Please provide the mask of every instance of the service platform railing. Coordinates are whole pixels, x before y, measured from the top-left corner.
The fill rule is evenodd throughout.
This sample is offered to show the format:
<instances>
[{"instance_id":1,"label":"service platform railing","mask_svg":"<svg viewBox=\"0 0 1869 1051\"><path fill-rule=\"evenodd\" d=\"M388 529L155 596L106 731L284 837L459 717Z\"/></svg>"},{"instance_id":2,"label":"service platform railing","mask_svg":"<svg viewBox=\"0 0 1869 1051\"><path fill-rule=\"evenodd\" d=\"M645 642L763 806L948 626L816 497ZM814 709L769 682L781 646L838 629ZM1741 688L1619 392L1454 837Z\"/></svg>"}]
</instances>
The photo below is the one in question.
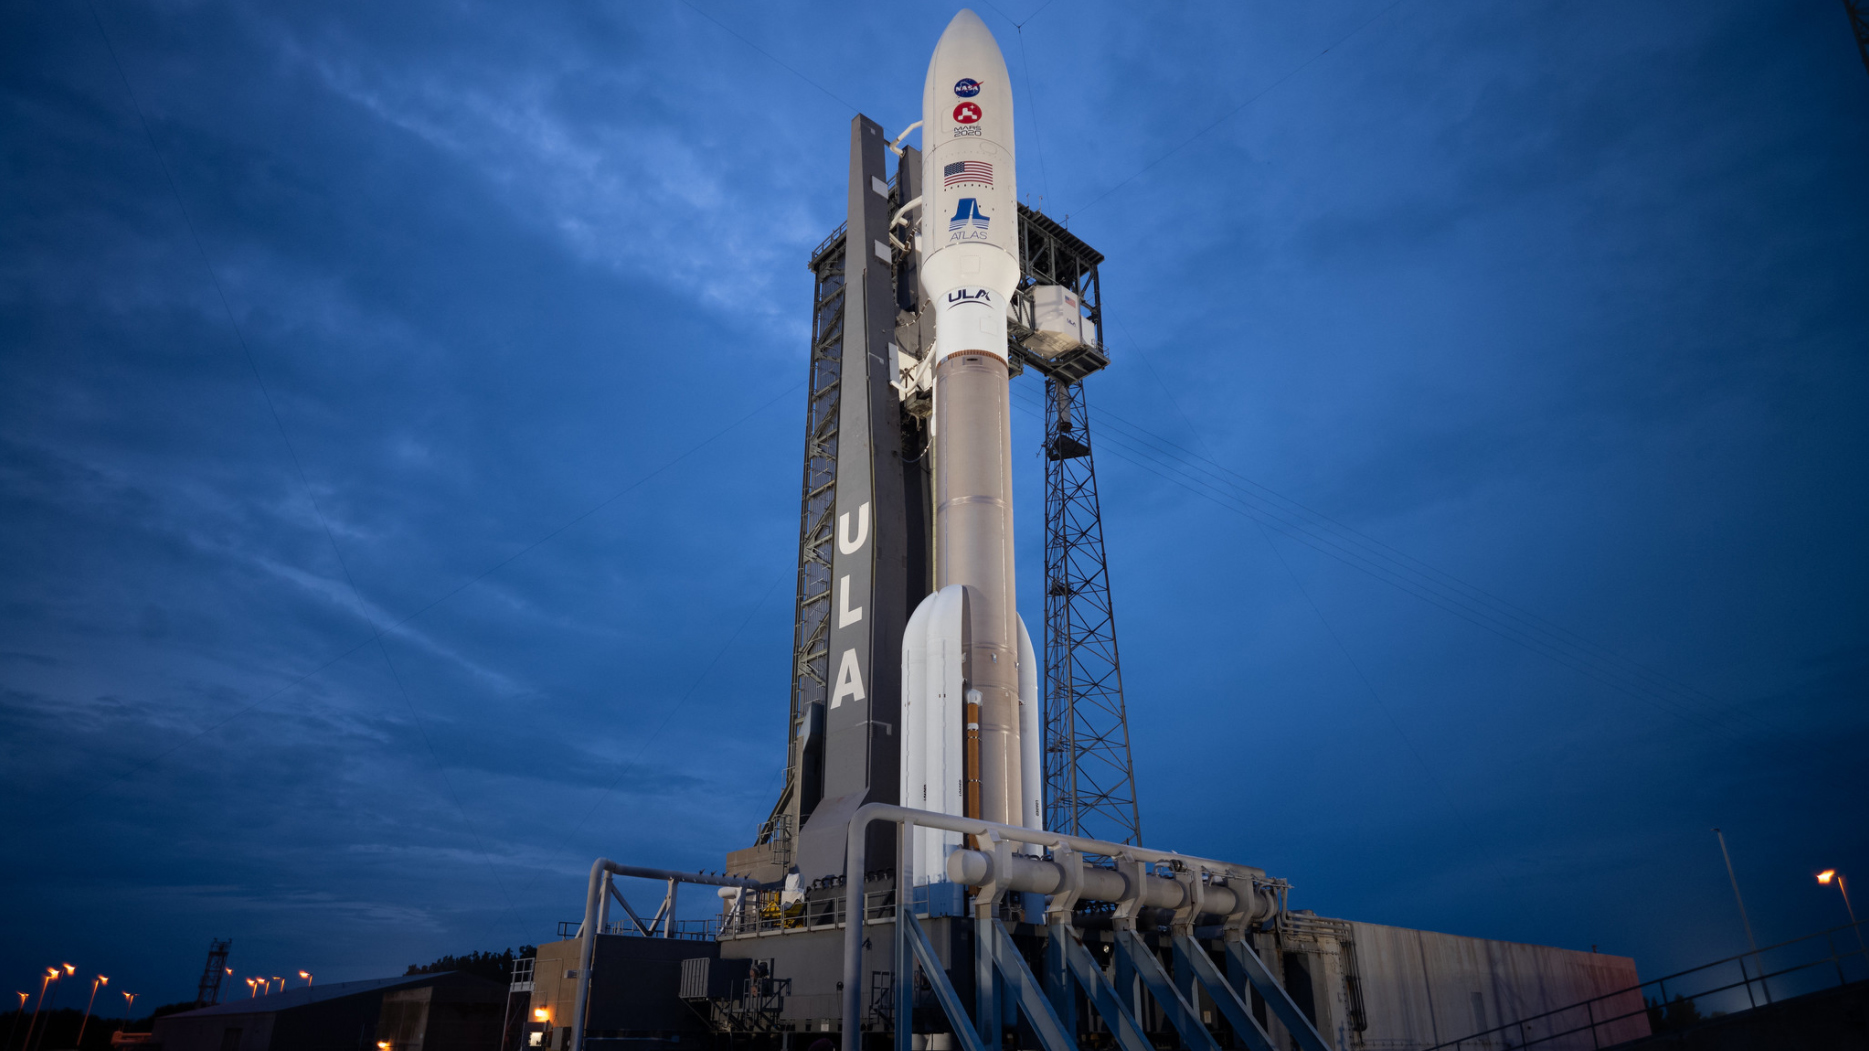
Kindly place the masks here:
<instances>
[{"instance_id":1,"label":"service platform railing","mask_svg":"<svg viewBox=\"0 0 1869 1051\"><path fill-rule=\"evenodd\" d=\"M662 921L647 929L634 919L626 919L620 922L605 922L599 926L598 933L608 935L651 937L663 937L692 940L712 940L719 934L720 924L719 919L711 918L676 920L671 923ZM558 936L562 939L580 938L583 927L582 921L566 920L557 922Z\"/></svg>"},{"instance_id":2,"label":"service platform railing","mask_svg":"<svg viewBox=\"0 0 1869 1051\"><path fill-rule=\"evenodd\" d=\"M741 901L730 905L725 919L719 923L717 935L721 940L772 935L788 932L832 929L844 926L851 905L845 895L786 903L778 891L757 894L747 893ZM891 922L895 915L896 899L894 889L863 892L862 905L864 923Z\"/></svg>"}]
</instances>

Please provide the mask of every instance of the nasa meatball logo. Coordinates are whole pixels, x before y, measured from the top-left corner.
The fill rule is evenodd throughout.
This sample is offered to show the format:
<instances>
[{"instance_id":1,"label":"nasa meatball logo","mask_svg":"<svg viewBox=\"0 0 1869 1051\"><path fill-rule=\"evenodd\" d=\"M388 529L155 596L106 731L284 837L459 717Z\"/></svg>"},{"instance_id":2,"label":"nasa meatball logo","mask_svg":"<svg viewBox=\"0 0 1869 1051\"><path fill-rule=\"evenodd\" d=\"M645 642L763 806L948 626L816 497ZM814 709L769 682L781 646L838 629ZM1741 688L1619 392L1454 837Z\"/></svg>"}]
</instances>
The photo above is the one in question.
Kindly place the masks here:
<instances>
[{"instance_id":1,"label":"nasa meatball logo","mask_svg":"<svg viewBox=\"0 0 1869 1051\"><path fill-rule=\"evenodd\" d=\"M981 87L980 82L970 78L963 78L954 85L954 95L964 98L971 98L979 94Z\"/></svg>"},{"instance_id":2,"label":"nasa meatball logo","mask_svg":"<svg viewBox=\"0 0 1869 1051\"><path fill-rule=\"evenodd\" d=\"M974 125L982 118L982 110L977 104L970 102L963 102L955 107L952 116L955 122L962 125Z\"/></svg>"}]
</instances>

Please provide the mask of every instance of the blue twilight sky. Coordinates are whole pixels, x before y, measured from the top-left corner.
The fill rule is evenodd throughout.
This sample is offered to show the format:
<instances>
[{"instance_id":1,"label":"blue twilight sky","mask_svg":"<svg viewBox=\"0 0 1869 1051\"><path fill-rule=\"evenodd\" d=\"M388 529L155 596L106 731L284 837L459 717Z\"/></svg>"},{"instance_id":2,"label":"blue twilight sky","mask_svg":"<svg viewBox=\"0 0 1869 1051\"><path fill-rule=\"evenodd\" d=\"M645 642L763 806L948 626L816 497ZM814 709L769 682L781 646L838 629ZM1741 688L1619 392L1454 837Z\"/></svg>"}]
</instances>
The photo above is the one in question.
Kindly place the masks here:
<instances>
[{"instance_id":1,"label":"blue twilight sky","mask_svg":"<svg viewBox=\"0 0 1869 1051\"><path fill-rule=\"evenodd\" d=\"M65 959L159 1003L190 996L209 937L233 937L236 973L380 976L440 954L547 940L577 910L591 857L715 869L766 814L782 764L812 248L840 221L853 106L895 132L918 116L923 65L952 5L362 3L8 3L0 43L0 719L3 723L0 965L16 984ZM1146 839L1154 845L1257 863L1295 883L1294 904L1337 916L1630 954L1650 976L1744 947L1711 825L1724 826L1761 940L1793 937L1842 919L1816 868L1869 873L1864 770L1869 734L1869 414L1869 82L1839 4L1327 0L1134 6L1007 0L982 8L1016 79L1021 194L1101 249L1112 368L1090 388ZM1024 607L1036 627L1041 471L1031 377L1015 382Z\"/></svg>"}]
</instances>

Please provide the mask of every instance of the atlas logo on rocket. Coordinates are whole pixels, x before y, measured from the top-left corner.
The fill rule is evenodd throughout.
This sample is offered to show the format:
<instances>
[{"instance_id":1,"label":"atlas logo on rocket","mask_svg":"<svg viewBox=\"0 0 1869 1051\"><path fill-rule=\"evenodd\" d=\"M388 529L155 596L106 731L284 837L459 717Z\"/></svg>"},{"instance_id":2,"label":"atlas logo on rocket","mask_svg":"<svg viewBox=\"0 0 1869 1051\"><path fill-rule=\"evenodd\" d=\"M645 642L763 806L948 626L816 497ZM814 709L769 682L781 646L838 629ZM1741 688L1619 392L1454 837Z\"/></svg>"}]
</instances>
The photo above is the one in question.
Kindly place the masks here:
<instances>
[{"instance_id":1,"label":"atlas logo on rocket","mask_svg":"<svg viewBox=\"0 0 1869 1051\"><path fill-rule=\"evenodd\" d=\"M949 221L950 241L958 239L981 239L988 236L990 217L981 211L977 198L960 198L956 213Z\"/></svg>"}]
</instances>

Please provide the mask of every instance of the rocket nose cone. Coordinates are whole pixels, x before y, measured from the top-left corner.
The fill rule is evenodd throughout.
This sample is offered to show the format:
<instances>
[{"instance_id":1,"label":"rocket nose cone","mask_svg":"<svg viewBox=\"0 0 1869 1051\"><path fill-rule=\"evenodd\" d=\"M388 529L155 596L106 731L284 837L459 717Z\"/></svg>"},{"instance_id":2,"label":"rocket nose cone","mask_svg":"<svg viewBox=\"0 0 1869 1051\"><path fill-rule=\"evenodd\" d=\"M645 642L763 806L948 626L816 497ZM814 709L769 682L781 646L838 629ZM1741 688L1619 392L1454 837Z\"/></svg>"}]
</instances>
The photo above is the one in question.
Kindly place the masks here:
<instances>
[{"instance_id":1,"label":"rocket nose cone","mask_svg":"<svg viewBox=\"0 0 1869 1051\"><path fill-rule=\"evenodd\" d=\"M937 96L938 81L953 83L957 77L974 81L976 87L1008 92L1005 101L1010 102L1010 91L1003 54L994 36L979 16L969 9L962 9L950 22L939 39L930 60L924 98L925 103L932 104ZM971 92L960 97L975 98Z\"/></svg>"},{"instance_id":2,"label":"rocket nose cone","mask_svg":"<svg viewBox=\"0 0 1869 1051\"><path fill-rule=\"evenodd\" d=\"M937 45L937 52L952 46L989 47L998 52L996 39L981 18L970 9L962 9L954 17L944 31Z\"/></svg>"}]
</instances>

